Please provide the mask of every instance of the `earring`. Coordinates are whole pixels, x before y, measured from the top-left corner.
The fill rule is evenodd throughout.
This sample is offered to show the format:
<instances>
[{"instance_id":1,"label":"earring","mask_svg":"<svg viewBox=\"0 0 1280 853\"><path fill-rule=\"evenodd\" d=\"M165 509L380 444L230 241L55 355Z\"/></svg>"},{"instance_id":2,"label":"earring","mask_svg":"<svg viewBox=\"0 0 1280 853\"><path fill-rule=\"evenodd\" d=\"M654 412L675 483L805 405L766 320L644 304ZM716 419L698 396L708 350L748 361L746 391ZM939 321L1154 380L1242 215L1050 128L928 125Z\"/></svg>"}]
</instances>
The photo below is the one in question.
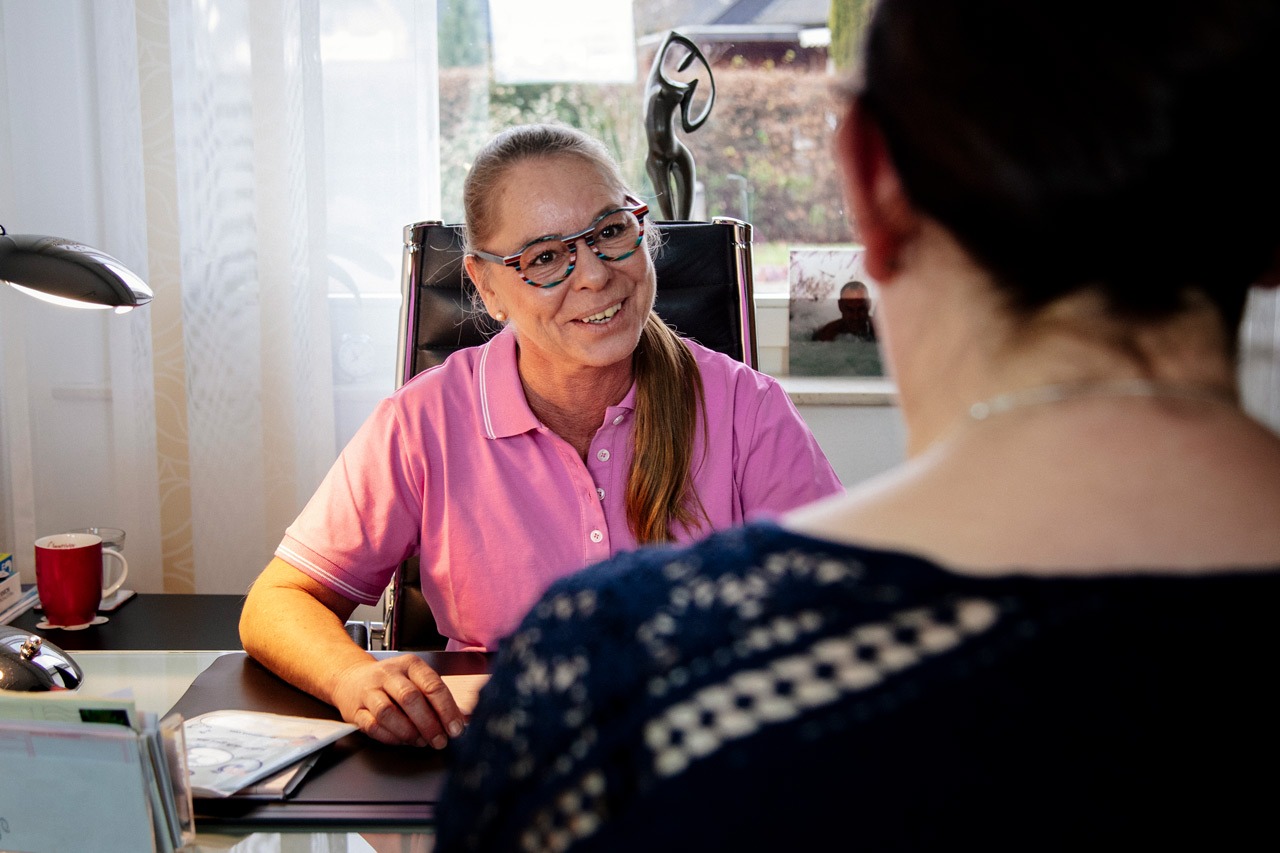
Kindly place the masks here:
<instances>
[{"instance_id":1,"label":"earring","mask_svg":"<svg viewBox=\"0 0 1280 853\"><path fill-rule=\"evenodd\" d=\"M507 318L507 314L504 312L499 310L494 312L493 316L496 321L500 323L506 322Z\"/></svg>"}]
</instances>

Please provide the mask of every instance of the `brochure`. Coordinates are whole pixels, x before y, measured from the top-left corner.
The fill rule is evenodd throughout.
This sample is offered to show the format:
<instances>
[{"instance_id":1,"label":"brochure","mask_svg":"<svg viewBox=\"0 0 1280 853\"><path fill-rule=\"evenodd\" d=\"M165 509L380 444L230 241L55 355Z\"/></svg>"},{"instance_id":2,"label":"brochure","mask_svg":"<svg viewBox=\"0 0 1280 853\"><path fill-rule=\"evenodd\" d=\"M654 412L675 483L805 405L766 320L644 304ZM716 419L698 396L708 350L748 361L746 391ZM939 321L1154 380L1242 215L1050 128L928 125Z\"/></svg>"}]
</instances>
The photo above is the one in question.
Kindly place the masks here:
<instances>
[{"instance_id":1,"label":"brochure","mask_svg":"<svg viewBox=\"0 0 1280 853\"><path fill-rule=\"evenodd\" d=\"M239 790L232 797L236 799L277 800L289 799L295 791L308 771L315 765L320 756L320 752L316 752L270 776Z\"/></svg>"},{"instance_id":2,"label":"brochure","mask_svg":"<svg viewBox=\"0 0 1280 853\"><path fill-rule=\"evenodd\" d=\"M195 797L227 797L282 770L357 729L354 725L345 722L242 710L222 710L202 714L185 722L184 729L192 792Z\"/></svg>"},{"instance_id":3,"label":"brochure","mask_svg":"<svg viewBox=\"0 0 1280 853\"><path fill-rule=\"evenodd\" d=\"M143 732L143 720L131 698L112 698L91 696L82 691L16 692L0 690L0 720L65 724L92 723L107 723L125 726L137 732Z\"/></svg>"},{"instance_id":4,"label":"brochure","mask_svg":"<svg viewBox=\"0 0 1280 853\"><path fill-rule=\"evenodd\" d=\"M194 840L193 812L182 746L180 717L172 714L161 720L153 713L139 713L131 700L92 697L71 691L14 693L0 690L0 762L6 779L20 780L22 791L38 791L44 802L74 804L76 820L59 820L46 809L25 808L22 796L0 797L0 850L88 850L123 851L152 850L172 853Z\"/></svg>"}]
</instances>

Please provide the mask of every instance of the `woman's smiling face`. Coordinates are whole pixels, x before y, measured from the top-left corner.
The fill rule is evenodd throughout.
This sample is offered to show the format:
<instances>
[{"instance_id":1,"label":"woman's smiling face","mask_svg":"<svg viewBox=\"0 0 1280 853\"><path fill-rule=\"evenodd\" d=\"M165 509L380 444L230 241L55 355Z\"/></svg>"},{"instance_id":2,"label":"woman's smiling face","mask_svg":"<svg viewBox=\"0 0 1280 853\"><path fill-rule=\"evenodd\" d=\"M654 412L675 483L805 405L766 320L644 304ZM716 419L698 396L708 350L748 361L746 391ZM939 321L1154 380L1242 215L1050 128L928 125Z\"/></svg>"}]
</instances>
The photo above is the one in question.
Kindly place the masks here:
<instances>
[{"instance_id":1,"label":"woman's smiling face","mask_svg":"<svg viewBox=\"0 0 1280 853\"><path fill-rule=\"evenodd\" d=\"M580 239L576 244L576 264L567 279L554 287L541 288L529 285L514 268L467 256L467 267L491 316L505 315L515 331L520 350L520 373L562 379L586 369L615 367L630 360L654 303L656 284L653 264L644 245L622 261L603 261ZM560 155L527 158L511 166L496 188L497 198L490 208L496 214L478 243L485 251L505 256L518 252L530 242L546 236L579 233L602 214L629 205L625 190L594 164L578 155Z\"/></svg>"}]
</instances>

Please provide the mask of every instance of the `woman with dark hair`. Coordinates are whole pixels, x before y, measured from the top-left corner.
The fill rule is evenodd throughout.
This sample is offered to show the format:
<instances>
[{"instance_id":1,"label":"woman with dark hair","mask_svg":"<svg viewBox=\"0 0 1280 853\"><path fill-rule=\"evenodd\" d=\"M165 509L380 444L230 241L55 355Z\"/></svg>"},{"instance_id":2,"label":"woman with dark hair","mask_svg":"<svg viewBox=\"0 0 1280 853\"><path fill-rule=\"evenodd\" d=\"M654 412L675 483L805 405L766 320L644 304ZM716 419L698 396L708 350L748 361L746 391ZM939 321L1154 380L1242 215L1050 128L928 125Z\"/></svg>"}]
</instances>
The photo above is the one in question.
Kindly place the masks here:
<instances>
[{"instance_id":1,"label":"woman with dark hair","mask_svg":"<svg viewBox=\"0 0 1280 853\"><path fill-rule=\"evenodd\" d=\"M681 549L630 553L553 586L503 650L455 759L440 814L437 853L466 849L692 850L697 849L1231 849L1269 845L1280 708L1269 680L1277 647L1271 619L1280 589L1280 438L1241 409L1236 382L1236 333L1249 287L1275 284L1280 263L1280 161L1267 128L1280 85L1280 4L1255 0L1037 3L1020 0L881 0L875 8L834 148L879 300L875 319L909 430L909 459L902 467L842 496ZM538 672L572 672L562 681L532 678Z\"/></svg>"},{"instance_id":2,"label":"woman with dark hair","mask_svg":"<svg viewBox=\"0 0 1280 853\"><path fill-rule=\"evenodd\" d=\"M776 514L841 490L839 481L786 394L773 379L673 333L653 310L657 283L651 252L658 234L603 144L571 128L536 124L502 131L476 156L464 187L467 230L466 270L488 315L506 327L487 344L460 352L410 381L380 405L351 441L251 589L243 611L241 634L245 649L279 675L338 708L343 717L380 741L442 747L462 730L464 718L437 673L414 655L377 661L349 639L342 625L358 603L376 603L399 562L418 554L424 595L451 649L494 650L552 581L641 543L687 542L760 514Z\"/></svg>"}]
</instances>

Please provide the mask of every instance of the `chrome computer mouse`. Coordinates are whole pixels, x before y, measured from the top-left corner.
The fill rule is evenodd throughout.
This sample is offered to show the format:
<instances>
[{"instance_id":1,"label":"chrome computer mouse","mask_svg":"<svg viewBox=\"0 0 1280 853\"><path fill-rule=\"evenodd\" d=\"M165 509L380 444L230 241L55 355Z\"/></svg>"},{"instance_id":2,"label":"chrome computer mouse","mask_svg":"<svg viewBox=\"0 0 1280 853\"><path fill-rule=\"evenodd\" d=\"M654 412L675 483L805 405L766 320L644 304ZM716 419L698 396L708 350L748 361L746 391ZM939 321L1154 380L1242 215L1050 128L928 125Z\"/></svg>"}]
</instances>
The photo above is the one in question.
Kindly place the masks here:
<instances>
[{"instance_id":1,"label":"chrome computer mouse","mask_svg":"<svg viewBox=\"0 0 1280 853\"><path fill-rule=\"evenodd\" d=\"M83 672L77 663L63 650L33 633L8 626L0 626L0 689L22 692L77 689L83 680Z\"/></svg>"}]
</instances>

